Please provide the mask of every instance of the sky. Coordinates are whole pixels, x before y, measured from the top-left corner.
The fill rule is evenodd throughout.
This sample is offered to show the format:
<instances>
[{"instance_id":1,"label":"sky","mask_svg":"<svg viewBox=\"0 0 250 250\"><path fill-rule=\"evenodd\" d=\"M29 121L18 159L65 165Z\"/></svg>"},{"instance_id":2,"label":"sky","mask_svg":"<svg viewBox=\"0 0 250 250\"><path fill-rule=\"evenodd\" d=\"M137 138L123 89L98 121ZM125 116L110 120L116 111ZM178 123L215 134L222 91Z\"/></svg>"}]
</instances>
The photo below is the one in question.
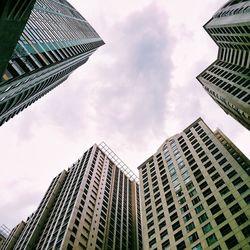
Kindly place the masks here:
<instances>
[{"instance_id":1,"label":"sky","mask_svg":"<svg viewBox=\"0 0 250 250\"><path fill-rule=\"evenodd\" d=\"M1 168L0 179L0 225L4 224L10 228L28 217L37 207L54 176L77 160L88 148L103 141L136 173L139 165L156 151L165 139L183 130L200 116L214 130L218 127L250 158L250 132L225 113L209 96L196 79L197 75L216 59L217 47L202 27L225 1L219 0L174 0L108 0L104 1L94 0L70 0L69 2L86 18L106 43L93 54L87 63L76 70L65 82L9 121L0 128L0 164Z\"/></svg>"}]
</instances>

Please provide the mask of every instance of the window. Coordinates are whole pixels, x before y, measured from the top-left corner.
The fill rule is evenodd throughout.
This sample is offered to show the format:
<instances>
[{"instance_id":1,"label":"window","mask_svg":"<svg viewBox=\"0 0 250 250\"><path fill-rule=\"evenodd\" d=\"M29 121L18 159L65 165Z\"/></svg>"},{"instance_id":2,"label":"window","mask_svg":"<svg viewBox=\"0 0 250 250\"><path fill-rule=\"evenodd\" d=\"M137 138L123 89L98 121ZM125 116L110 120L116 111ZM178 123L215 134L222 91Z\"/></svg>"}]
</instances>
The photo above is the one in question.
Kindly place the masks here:
<instances>
[{"instance_id":1,"label":"window","mask_svg":"<svg viewBox=\"0 0 250 250\"><path fill-rule=\"evenodd\" d=\"M242 194L248 190L249 190L248 186L247 185L243 185L242 187L238 189L238 191L241 195Z\"/></svg>"},{"instance_id":2,"label":"window","mask_svg":"<svg viewBox=\"0 0 250 250\"><path fill-rule=\"evenodd\" d=\"M219 180L215 183L215 185L218 189L219 188L224 184L226 183L221 179Z\"/></svg>"},{"instance_id":3,"label":"window","mask_svg":"<svg viewBox=\"0 0 250 250\"><path fill-rule=\"evenodd\" d=\"M185 241L180 242L176 247L177 247L177 250L182 250L186 249L186 246Z\"/></svg>"},{"instance_id":4,"label":"window","mask_svg":"<svg viewBox=\"0 0 250 250\"><path fill-rule=\"evenodd\" d=\"M148 236L149 238L155 234L155 229L152 229L152 230L148 232Z\"/></svg>"},{"instance_id":5,"label":"window","mask_svg":"<svg viewBox=\"0 0 250 250\"><path fill-rule=\"evenodd\" d=\"M173 212L176 208L175 209L175 205L172 205L172 206L168 208L169 213Z\"/></svg>"},{"instance_id":6,"label":"window","mask_svg":"<svg viewBox=\"0 0 250 250\"><path fill-rule=\"evenodd\" d=\"M229 224L226 224L226 225L221 228L220 227L220 231L222 235L223 236L224 236L231 232L232 230Z\"/></svg>"},{"instance_id":7,"label":"window","mask_svg":"<svg viewBox=\"0 0 250 250\"><path fill-rule=\"evenodd\" d=\"M156 245L156 239L154 239L156 238L152 239L149 243L150 248L152 248L155 243Z\"/></svg>"},{"instance_id":8,"label":"window","mask_svg":"<svg viewBox=\"0 0 250 250\"><path fill-rule=\"evenodd\" d=\"M250 236L250 225L246 226L246 227L242 229L242 232L246 238Z\"/></svg>"},{"instance_id":9,"label":"window","mask_svg":"<svg viewBox=\"0 0 250 250\"><path fill-rule=\"evenodd\" d=\"M205 234L209 232L213 229L211 224L210 223L206 224L206 225L202 227L203 233Z\"/></svg>"},{"instance_id":10,"label":"window","mask_svg":"<svg viewBox=\"0 0 250 250\"><path fill-rule=\"evenodd\" d=\"M210 209L212 214L214 215L215 214L221 210L220 206L218 204L214 206Z\"/></svg>"},{"instance_id":11,"label":"window","mask_svg":"<svg viewBox=\"0 0 250 250\"><path fill-rule=\"evenodd\" d=\"M195 197L192 201L192 204L195 205L198 203L199 203L200 199L199 197Z\"/></svg>"},{"instance_id":12,"label":"window","mask_svg":"<svg viewBox=\"0 0 250 250\"><path fill-rule=\"evenodd\" d=\"M238 173L234 170L230 172L227 176L230 178L231 178L237 174Z\"/></svg>"},{"instance_id":13,"label":"window","mask_svg":"<svg viewBox=\"0 0 250 250\"><path fill-rule=\"evenodd\" d=\"M166 241L162 243L162 250L166 250L169 249L170 243L169 239L168 241L167 239Z\"/></svg>"},{"instance_id":14,"label":"window","mask_svg":"<svg viewBox=\"0 0 250 250\"><path fill-rule=\"evenodd\" d=\"M208 246L210 246L217 241L217 238L215 234L210 235L207 239L206 237L206 239Z\"/></svg>"},{"instance_id":15,"label":"window","mask_svg":"<svg viewBox=\"0 0 250 250\"><path fill-rule=\"evenodd\" d=\"M170 220L173 221L178 217L177 212L174 213L174 214L170 216Z\"/></svg>"},{"instance_id":16,"label":"window","mask_svg":"<svg viewBox=\"0 0 250 250\"><path fill-rule=\"evenodd\" d=\"M211 250L221 250L223 249L219 246L221 245L219 245L214 248Z\"/></svg>"},{"instance_id":17,"label":"window","mask_svg":"<svg viewBox=\"0 0 250 250\"><path fill-rule=\"evenodd\" d=\"M176 241L183 237L183 234L181 230L175 234L174 237Z\"/></svg>"},{"instance_id":18,"label":"window","mask_svg":"<svg viewBox=\"0 0 250 250\"><path fill-rule=\"evenodd\" d=\"M204 197L206 197L212 193L211 189L210 188L206 189L203 193Z\"/></svg>"},{"instance_id":19,"label":"window","mask_svg":"<svg viewBox=\"0 0 250 250\"><path fill-rule=\"evenodd\" d=\"M202 214L199 218L198 216L199 221L201 224L208 219L208 217L206 213Z\"/></svg>"},{"instance_id":20,"label":"window","mask_svg":"<svg viewBox=\"0 0 250 250\"><path fill-rule=\"evenodd\" d=\"M236 186L240 183L244 181L241 179L243 178L239 177L235 179L232 183Z\"/></svg>"},{"instance_id":21,"label":"window","mask_svg":"<svg viewBox=\"0 0 250 250\"><path fill-rule=\"evenodd\" d=\"M197 232L194 233L188 237L191 244L197 240L199 239Z\"/></svg>"},{"instance_id":22,"label":"window","mask_svg":"<svg viewBox=\"0 0 250 250\"><path fill-rule=\"evenodd\" d=\"M235 199L233 195L232 194L230 195L224 199L224 200L227 205L234 201Z\"/></svg>"},{"instance_id":23,"label":"window","mask_svg":"<svg viewBox=\"0 0 250 250\"><path fill-rule=\"evenodd\" d=\"M186 202L186 201L185 197L183 197L179 200L179 204L182 204Z\"/></svg>"},{"instance_id":24,"label":"window","mask_svg":"<svg viewBox=\"0 0 250 250\"><path fill-rule=\"evenodd\" d=\"M230 237L230 238L225 241L226 244L229 249L230 249L237 245L238 244L238 240L237 239L234 235Z\"/></svg>"},{"instance_id":25,"label":"window","mask_svg":"<svg viewBox=\"0 0 250 250\"><path fill-rule=\"evenodd\" d=\"M187 190L189 190L193 188L194 186L192 181L187 184L186 185Z\"/></svg>"},{"instance_id":26,"label":"window","mask_svg":"<svg viewBox=\"0 0 250 250\"><path fill-rule=\"evenodd\" d=\"M246 215L244 214L246 213L242 213L242 214L235 218L236 221L239 226L243 224L248 221L248 219Z\"/></svg>"},{"instance_id":27,"label":"window","mask_svg":"<svg viewBox=\"0 0 250 250\"><path fill-rule=\"evenodd\" d=\"M192 197L196 195L197 193L197 191L195 189L193 190L190 192L189 191L189 196Z\"/></svg>"},{"instance_id":28,"label":"window","mask_svg":"<svg viewBox=\"0 0 250 250\"><path fill-rule=\"evenodd\" d=\"M218 225L225 221L226 220L226 216L225 218L224 214L221 214L215 218L215 220L217 224Z\"/></svg>"},{"instance_id":29,"label":"window","mask_svg":"<svg viewBox=\"0 0 250 250\"><path fill-rule=\"evenodd\" d=\"M165 229L162 233L160 233L161 240L163 240L167 237L168 233L167 229L166 231Z\"/></svg>"},{"instance_id":30,"label":"window","mask_svg":"<svg viewBox=\"0 0 250 250\"><path fill-rule=\"evenodd\" d=\"M164 221L159 224L159 228L160 230L166 225L166 221Z\"/></svg>"},{"instance_id":31,"label":"window","mask_svg":"<svg viewBox=\"0 0 250 250\"><path fill-rule=\"evenodd\" d=\"M210 197L210 198L206 200L207 204L210 205L216 201L215 197L213 196Z\"/></svg>"},{"instance_id":32,"label":"window","mask_svg":"<svg viewBox=\"0 0 250 250\"><path fill-rule=\"evenodd\" d=\"M180 227L180 222L178 221L172 225L173 231Z\"/></svg>"},{"instance_id":33,"label":"window","mask_svg":"<svg viewBox=\"0 0 250 250\"><path fill-rule=\"evenodd\" d=\"M222 196L229 192L229 188L227 187L222 188L220 191L219 191Z\"/></svg>"},{"instance_id":34,"label":"window","mask_svg":"<svg viewBox=\"0 0 250 250\"><path fill-rule=\"evenodd\" d=\"M199 185L199 186L201 190L209 185L207 183L205 180L204 182Z\"/></svg>"},{"instance_id":35,"label":"window","mask_svg":"<svg viewBox=\"0 0 250 250\"><path fill-rule=\"evenodd\" d=\"M195 227L195 224L192 222L186 226L186 228L187 232L188 232L192 231Z\"/></svg>"},{"instance_id":36,"label":"window","mask_svg":"<svg viewBox=\"0 0 250 250\"><path fill-rule=\"evenodd\" d=\"M241 208L239 204L237 202L236 204L229 208L231 213L233 214L231 215L233 215L239 211L241 210Z\"/></svg>"},{"instance_id":37,"label":"window","mask_svg":"<svg viewBox=\"0 0 250 250\"><path fill-rule=\"evenodd\" d=\"M195 208L196 214L199 214L202 210L203 212L204 208L202 204L199 205Z\"/></svg>"},{"instance_id":38,"label":"window","mask_svg":"<svg viewBox=\"0 0 250 250\"><path fill-rule=\"evenodd\" d=\"M196 246L191 249L193 250L203 250L202 246L200 245L202 244L200 244L196 245Z\"/></svg>"},{"instance_id":39,"label":"window","mask_svg":"<svg viewBox=\"0 0 250 250\"><path fill-rule=\"evenodd\" d=\"M183 218L184 222L186 222L190 220L192 218L190 213L186 214Z\"/></svg>"},{"instance_id":40,"label":"window","mask_svg":"<svg viewBox=\"0 0 250 250\"><path fill-rule=\"evenodd\" d=\"M184 205L186 206L181 207L181 209L180 209L182 214L186 212L187 210L188 212L189 207L188 209L188 205Z\"/></svg>"}]
</instances>

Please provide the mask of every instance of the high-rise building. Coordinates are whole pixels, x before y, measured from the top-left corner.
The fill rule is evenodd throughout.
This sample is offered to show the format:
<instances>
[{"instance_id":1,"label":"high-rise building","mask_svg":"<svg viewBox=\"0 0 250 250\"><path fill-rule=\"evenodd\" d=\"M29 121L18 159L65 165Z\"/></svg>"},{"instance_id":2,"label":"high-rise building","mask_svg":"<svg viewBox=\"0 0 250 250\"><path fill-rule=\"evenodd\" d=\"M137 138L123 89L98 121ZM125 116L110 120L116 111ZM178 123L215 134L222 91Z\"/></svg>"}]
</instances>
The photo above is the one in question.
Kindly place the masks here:
<instances>
[{"instance_id":1,"label":"high-rise building","mask_svg":"<svg viewBox=\"0 0 250 250\"><path fill-rule=\"evenodd\" d=\"M143 242L144 249L169 249L173 250L190 249L194 250L211 249L215 250L226 249L250 249L250 211L249 207L250 201L250 162L228 138L219 130L214 132L199 118L182 132L167 139L154 154L138 167L139 171L141 197Z\"/></svg>"},{"instance_id":2,"label":"high-rise building","mask_svg":"<svg viewBox=\"0 0 250 250\"><path fill-rule=\"evenodd\" d=\"M0 35L1 39L0 54L0 75L2 76L8 64L8 62L18 41L27 22L36 0L10 0L6 1L0 1Z\"/></svg>"},{"instance_id":3,"label":"high-rise building","mask_svg":"<svg viewBox=\"0 0 250 250\"><path fill-rule=\"evenodd\" d=\"M0 126L11 118L67 79L71 72L86 62L91 54L100 46L105 44L96 32L90 25L66 0L36 0L34 6L18 41L8 60L7 66L0 80ZM13 4L7 5L5 13L10 13L9 16L22 16L26 1L6 1ZM1 40L1 43L7 44L9 42ZM7 64L5 58L3 64ZM13 41L17 38L13 37ZM28 12L26 10L26 17Z\"/></svg>"},{"instance_id":4,"label":"high-rise building","mask_svg":"<svg viewBox=\"0 0 250 250\"><path fill-rule=\"evenodd\" d=\"M1 247L4 243L10 232L8 231L10 231L5 225L1 225L3 226L0 226L0 249Z\"/></svg>"},{"instance_id":5,"label":"high-rise building","mask_svg":"<svg viewBox=\"0 0 250 250\"><path fill-rule=\"evenodd\" d=\"M221 108L248 129L250 130L250 35L250 0L231 0L216 12L214 16L206 23L204 27L207 32L219 47L217 59L206 69L200 74L197 78L207 92Z\"/></svg>"},{"instance_id":6,"label":"high-rise building","mask_svg":"<svg viewBox=\"0 0 250 250\"><path fill-rule=\"evenodd\" d=\"M28 219L22 232L15 244L11 249L44 249L75 249L79 250L84 249L110 249L125 249L130 250L142 248L141 222L138 179L114 153L106 144L103 143L98 146L94 145L77 161L67 171L63 171L57 176L53 180L38 208ZM7 245L2 249L9 249Z\"/></svg>"}]
</instances>

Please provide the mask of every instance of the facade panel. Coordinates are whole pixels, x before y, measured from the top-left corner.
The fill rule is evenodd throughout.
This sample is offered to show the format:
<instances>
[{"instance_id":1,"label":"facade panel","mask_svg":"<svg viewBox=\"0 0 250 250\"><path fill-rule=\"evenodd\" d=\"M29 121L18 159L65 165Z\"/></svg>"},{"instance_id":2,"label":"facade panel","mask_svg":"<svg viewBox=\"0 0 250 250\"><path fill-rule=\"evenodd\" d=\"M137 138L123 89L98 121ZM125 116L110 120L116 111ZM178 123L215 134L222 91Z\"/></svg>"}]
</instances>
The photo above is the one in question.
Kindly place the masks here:
<instances>
[{"instance_id":1,"label":"facade panel","mask_svg":"<svg viewBox=\"0 0 250 250\"><path fill-rule=\"evenodd\" d=\"M46 0L37 0L27 22L17 43L0 82L0 125L28 106L67 79L70 74L77 68L86 62L99 46L103 45L104 43L97 33L83 17L65 0L56 0L52 1Z\"/></svg>"},{"instance_id":2,"label":"facade panel","mask_svg":"<svg viewBox=\"0 0 250 250\"><path fill-rule=\"evenodd\" d=\"M182 132L166 140L153 156L139 166L142 210L144 249L200 249L248 249L250 240L249 236L250 218L249 208L250 196L249 160L238 150L242 160L235 158L229 147L225 148L226 143L230 144L231 148L236 148L228 139L225 143L226 137L217 130L214 134L202 120L199 119Z\"/></svg>"},{"instance_id":3,"label":"facade panel","mask_svg":"<svg viewBox=\"0 0 250 250\"><path fill-rule=\"evenodd\" d=\"M89 249L125 249L130 250L142 249L142 241L139 200L139 185L137 181L137 177L127 168L104 143L99 146L95 145L86 152L79 160L74 163L72 167L58 175L53 181L42 201L35 213L31 215L23 231L13 249Z\"/></svg>"},{"instance_id":4,"label":"facade panel","mask_svg":"<svg viewBox=\"0 0 250 250\"><path fill-rule=\"evenodd\" d=\"M248 129L250 129L250 34L250 1L236 0L238 1L230 1L215 13L215 15L205 24L204 28L219 47L218 56L215 62L200 74L197 78L208 93L221 108Z\"/></svg>"}]
</instances>

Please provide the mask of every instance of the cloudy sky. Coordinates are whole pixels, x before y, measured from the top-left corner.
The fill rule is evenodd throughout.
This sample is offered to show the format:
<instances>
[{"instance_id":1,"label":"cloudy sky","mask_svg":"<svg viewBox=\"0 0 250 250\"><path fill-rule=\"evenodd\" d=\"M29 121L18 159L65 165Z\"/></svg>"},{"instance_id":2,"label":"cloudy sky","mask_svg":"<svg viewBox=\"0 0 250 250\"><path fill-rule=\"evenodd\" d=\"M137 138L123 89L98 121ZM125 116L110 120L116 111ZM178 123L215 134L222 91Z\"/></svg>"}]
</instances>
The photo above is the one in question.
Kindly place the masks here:
<instances>
[{"instance_id":1,"label":"cloudy sky","mask_svg":"<svg viewBox=\"0 0 250 250\"><path fill-rule=\"evenodd\" d=\"M250 133L230 117L225 114L204 91L195 77L216 58L217 48L202 27L219 7L224 4L225 0L174 0L136 0L108 0L104 1L94 0L70 0L69 2L85 17L101 36L106 44L95 53L87 63L73 73L68 80L0 128L0 163L1 167L0 182L0 224L4 223L11 228L35 210L53 177L63 170L68 168L87 149L93 144L105 141L130 168L137 172L136 167L154 152L166 138L177 133L201 116L213 130L218 127L250 158Z\"/></svg>"}]
</instances>

